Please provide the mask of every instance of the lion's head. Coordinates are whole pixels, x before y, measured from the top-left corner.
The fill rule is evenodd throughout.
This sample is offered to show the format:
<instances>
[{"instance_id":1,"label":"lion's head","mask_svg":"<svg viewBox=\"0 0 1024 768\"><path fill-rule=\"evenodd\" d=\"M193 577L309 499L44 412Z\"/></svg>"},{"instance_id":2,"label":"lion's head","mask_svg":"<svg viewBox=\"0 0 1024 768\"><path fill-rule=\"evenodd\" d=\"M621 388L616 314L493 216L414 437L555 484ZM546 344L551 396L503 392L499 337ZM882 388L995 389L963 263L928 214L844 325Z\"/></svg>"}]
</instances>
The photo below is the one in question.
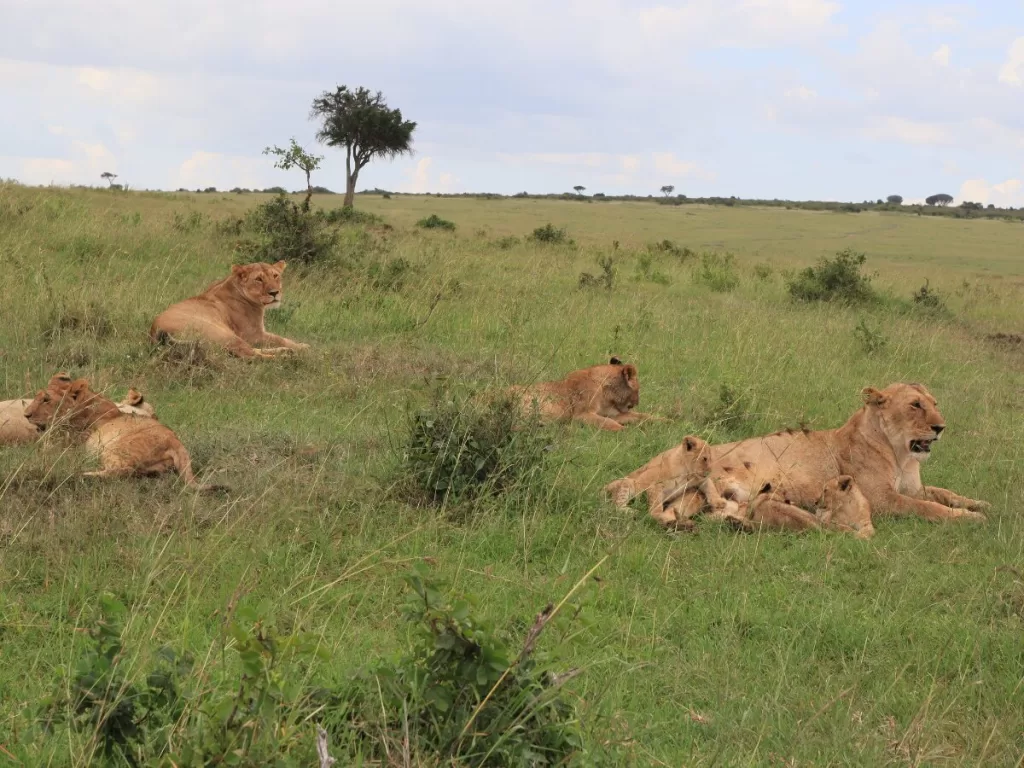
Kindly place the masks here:
<instances>
[{"instance_id":1,"label":"lion's head","mask_svg":"<svg viewBox=\"0 0 1024 768\"><path fill-rule=\"evenodd\" d=\"M51 378L45 389L39 391L26 408L24 414L26 419L42 431L55 423L66 420L73 425L83 412L83 407L93 394L89 389L88 382L84 379L72 380L67 373L58 373Z\"/></svg>"},{"instance_id":2,"label":"lion's head","mask_svg":"<svg viewBox=\"0 0 1024 768\"><path fill-rule=\"evenodd\" d=\"M939 439L945 428L945 421L937 406L937 401L923 385L897 383L880 390L868 387L863 392L868 411L874 415L897 456L908 456L919 461L925 460L930 454L932 444Z\"/></svg>"},{"instance_id":3,"label":"lion's head","mask_svg":"<svg viewBox=\"0 0 1024 768\"><path fill-rule=\"evenodd\" d=\"M118 404L118 408L124 413L152 418L156 418L155 409L152 404L147 401L142 394L133 388L130 388L125 399Z\"/></svg>"},{"instance_id":4,"label":"lion's head","mask_svg":"<svg viewBox=\"0 0 1024 768\"><path fill-rule=\"evenodd\" d=\"M611 375L604 381L604 389L607 400L614 404L622 412L631 410L639 404L639 383L637 369L633 364L623 364L618 358L612 357L609 366Z\"/></svg>"},{"instance_id":5,"label":"lion's head","mask_svg":"<svg viewBox=\"0 0 1024 768\"><path fill-rule=\"evenodd\" d=\"M841 530L853 530L857 538L866 539L871 538L875 533L871 517L871 507L851 475L841 475L826 482L818 505L819 511L818 515L821 522L827 526Z\"/></svg>"},{"instance_id":6,"label":"lion's head","mask_svg":"<svg viewBox=\"0 0 1024 768\"><path fill-rule=\"evenodd\" d=\"M236 284L241 293L252 303L270 309L280 306L282 299L282 274L287 263L283 261L279 261L272 265L260 262L243 265L233 265L231 278Z\"/></svg>"}]
</instances>

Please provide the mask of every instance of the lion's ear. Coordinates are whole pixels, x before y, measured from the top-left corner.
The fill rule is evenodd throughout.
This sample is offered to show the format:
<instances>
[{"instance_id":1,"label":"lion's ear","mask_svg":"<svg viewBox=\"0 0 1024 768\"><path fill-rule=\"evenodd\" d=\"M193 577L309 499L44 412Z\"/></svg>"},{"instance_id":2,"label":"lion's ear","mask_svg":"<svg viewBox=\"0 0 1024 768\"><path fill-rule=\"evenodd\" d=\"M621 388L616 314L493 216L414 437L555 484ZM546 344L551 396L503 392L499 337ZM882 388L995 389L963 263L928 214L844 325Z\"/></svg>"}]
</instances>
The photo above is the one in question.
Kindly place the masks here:
<instances>
[{"instance_id":1,"label":"lion's ear","mask_svg":"<svg viewBox=\"0 0 1024 768\"><path fill-rule=\"evenodd\" d=\"M636 382L638 376L636 367L630 364L622 366L622 377L626 382L631 384Z\"/></svg>"},{"instance_id":2,"label":"lion's ear","mask_svg":"<svg viewBox=\"0 0 1024 768\"><path fill-rule=\"evenodd\" d=\"M769 483L765 483L758 492L762 494L767 493L771 493L773 490L773 486Z\"/></svg>"},{"instance_id":3,"label":"lion's ear","mask_svg":"<svg viewBox=\"0 0 1024 768\"><path fill-rule=\"evenodd\" d=\"M613 356L610 360L609 364L612 365L622 365L622 361L618 358Z\"/></svg>"},{"instance_id":4,"label":"lion's ear","mask_svg":"<svg viewBox=\"0 0 1024 768\"><path fill-rule=\"evenodd\" d=\"M67 393L72 400L77 400L88 388L88 383L86 379L78 379L71 383Z\"/></svg>"},{"instance_id":5,"label":"lion's ear","mask_svg":"<svg viewBox=\"0 0 1024 768\"><path fill-rule=\"evenodd\" d=\"M692 437L687 436L684 440L684 444L687 451L691 452L695 450L697 446L696 440Z\"/></svg>"},{"instance_id":6,"label":"lion's ear","mask_svg":"<svg viewBox=\"0 0 1024 768\"><path fill-rule=\"evenodd\" d=\"M235 276L241 276L245 271L245 265L234 264L231 268L232 274Z\"/></svg>"},{"instance_id":7,"label":"lion's ear","mask_svg":"<svg viewBox=\"0 0 1024 768\"><path fill-rule=\"evenodd\" d=\"M873 387L867 387L862 390L862 394L864 401L867 405L876 406L884 405L887 401L887 397L879 390Z\"/></svg>"},{"instance_id":8,"label":"lion's ear","mask_svg":"<svg viewBox=\"0 0 1024 768\"><path fill-rule=\"evenodd\" d=\"M143 395L133 388L130 388L125 401L130 405L136 407L142 404L144 400Z\"/></svg>"},{"instance_id":9,"label":"lion's ear","mask_svg":"<svg viewBox=\"0 0 1024 768\"><path fill-rule=\"evenodd\" d=\"M844 492L849 490L851 486L852 482L852 477L848 476L844 476L840 478L838 485L839 489Z\"/></svg>"},{"instance_id":10,"label":"lion's ear","mask_svg":"<svg viewBox=\"0 0 1024 768\"><path fill-rule=\"evenodd\" d=\"M286 262L282 260L281 260L272 265L280 271L284 271L286 267Z\"/></svg>"}]
</instances>

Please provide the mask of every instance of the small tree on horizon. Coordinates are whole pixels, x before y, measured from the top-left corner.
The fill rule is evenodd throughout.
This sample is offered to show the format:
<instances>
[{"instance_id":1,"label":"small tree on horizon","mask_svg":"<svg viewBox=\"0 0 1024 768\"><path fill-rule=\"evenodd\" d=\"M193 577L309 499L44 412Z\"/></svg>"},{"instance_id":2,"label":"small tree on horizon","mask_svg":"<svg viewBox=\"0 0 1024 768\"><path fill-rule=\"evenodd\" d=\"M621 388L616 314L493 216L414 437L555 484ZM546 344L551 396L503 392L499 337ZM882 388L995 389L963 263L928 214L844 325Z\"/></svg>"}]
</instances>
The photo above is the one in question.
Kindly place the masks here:
<instances>
[{"instance_id":1,"label":"small tree on horizon","mask_svg":"<svg viewBox=\"0 0 1024 768\"><path fill-rule=\"evenodd\" d=\"M887 202L891 205L901 205L903 202L903 197L899 195L889 195L887 198Z\"/></svg>"},{"instance_id":2,"label":"small tree on horizon","mask_svg":"<svg viewBox=\"0 0 1024 768\"><path fill-rule=\"evenodd\" d=\"M925 201L927 205L932 206L937 205L941 207L947 206L953 201L953 197L947 194L941 193L928 197Z\"/></svg>"},{"instance_id":3,"label":"small tree on horizon","mask_svg":"<svg viewBox=\"0 0 1024 768\"><path fill-rule=\"evenodd\" d=\"M390 109L380 91L374 93L363 87L352 90L345 86L338 86L334 92L326 91L313 100L310 117L322 121L316 139L325 145L346 148L346 190L343 207L353 207L356 184L360 170L377 156L392 159L404 154L412 154L411 141L417 122L403 120L400 109Z\"/></svg>"},{"instance_id":4,"label":"small tree on horizon","mask_svg":"<svg viewBox=\"0 0 1024 768\"><path fill-rule=\"evenodd\" d=\"M274 163L275 167L286 171L295 168L302 170L305 174L307 183L307 191L302 210L309 211L313 188L311 182L311 173L319 168L324 156L316 156L308 153L292 138L290 142L290 146L286 149L276 146L269 146L264 149L263 154L276 156L278 160Z\"/></svg>"},{"instance_id":5,"label":"small tree on horizon","mask_svg":"<svg viewBox=\"0 0 1024 768\"><path fill-rule=\"evenodd\" d=\"M660 190L666 197L672 194L675 188L674 185L666 185L662 186Z\"/></svg>"},{"instance_id":6,"label":"small tree on horizon","mask_svg":"<svg viewBox=\"0 0 1024 768\"><path fill-rule=\"evenodd\" d=\"M578 185L573 187L574 191L576 191L577 195L578 195L582 196L582 192L586 189L583 185Z\"/></svg>"},{"instance_id":7,"label":"small tree on horizon","mask_svg":"<svg viewBox=\"0 0 1024 768\"><path fill-rule=\"evenodd\" d=\"M104 180L108 181L108 185L113 188L113 180L117 178L117 174L109 172L104 172L100 175Z\"/></svg>"}]
</instances>

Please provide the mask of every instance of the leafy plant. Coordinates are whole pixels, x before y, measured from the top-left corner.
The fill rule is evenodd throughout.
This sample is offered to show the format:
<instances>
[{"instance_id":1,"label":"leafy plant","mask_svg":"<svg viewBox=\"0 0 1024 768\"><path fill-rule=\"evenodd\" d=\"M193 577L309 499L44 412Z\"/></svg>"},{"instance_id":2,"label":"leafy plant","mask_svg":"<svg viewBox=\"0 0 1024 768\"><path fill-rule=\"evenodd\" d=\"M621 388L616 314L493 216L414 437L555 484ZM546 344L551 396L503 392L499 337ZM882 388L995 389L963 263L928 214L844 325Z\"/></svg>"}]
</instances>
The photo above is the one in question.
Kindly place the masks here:
<instances>
[{"instance_id":1,"label":"leafy plant","mask_svg":"<svg viewBox=\"0 0 1024 768\"><path fill-rule=\"evenodd\" d=\"M765 263L759 263L754 266L753 269L754 276L760 281L765 282L769 280L774 273L774 269L771 264Z\"/></svg>"},{"instance_id":2,"label":"leafy plant","mask_svg":"<svg viewBox=\"0 0 1024 768\"><path fill-rule=\"evenodd\" d=\"M740 284L740 278L736 271L734 256L730 254L719 254L712 251L701 255L701 262L694 272L694 278L697 282L705 285L715 292L724 293L733 291Z\"/></svg>"},{"instance_id":3,"label":"leafy plant","mask_svg":"<svg viewBox=\"0 0 1024 768\"><path fill-rule=\"evenodd\" d=\"M590 273L586 272L580 274L578 284L580 289L591 288L602 288L608 291L612 290L614 286L616 275L616 270L614 266L614 261L612 256L602 256L598 258L597 262L601 269L601 273L596 276Z\"/></svg>"},{"instance_id":4,"label":"leafy plant","mask_svg":"<svg viewBox=\"0 0 1024 768\"><path fill-rule=\"evenodd\" d=\"M860 272L866 260L866 256L850 249L845 249L838 252L834 259L821 258L817 266L806 268L787 281L787 288L793 300L806 302L819 301L847 303L852 304L873 301L876 295L870 284L871 277Z\"/></svg>"},{"instance_id":5,"label":"leafy plant","mask_svg":"<svg viewBox=\"0 0 1024 768\"><path fill-rule=\"evenodd\" d=\"M377 290L396 292L401 291L406 281L414 270L413 265L406 259L400 257L392 259L372 262L367 269L367 275L371 286Z\"/></svg>"},{"instance_id":6,"label":"leafy plant","mask_svg":"<svg viewBox=\"0 0 1024 768\"><path fill-rule=\"evenodd\" d=\"M207 217L199 211L190 211L185 217L179 212L175 212L173 218L171 226L175 230L179 232L186 233L196 232L202 230L205 226L207 222Z\"/></svg>"},{"instance_id":7,"label":"leafy plant","mask_svg":"<svg viewBox=\"0 0 1024 768\"><path fill-rule=\"evenodd\" d=\"M925 284L918 289L911 297L916 307L934 312L943 312L947 309L945 302L939 293L935 290L930 288L929 282L926 278Z\"/></svg>"},{"instance_id":8,"label":"leafy plant","mask_svg":"<svg viewBox=\"0 0 1024 768\"><path fill-rule=\"evenodd\" d=\"M454 231L456 227L455 223L441 218L435 214L431 214L430 216L422 219L417 222L417 226L426 229L441 229L449 231Z\"/></svg>"},{"instance_id":9,"label":"leafy plant","mask_svg":"<svg viewBox=\"0 0 1024 768\"><path fill-rule=\"evenodd\" d=\"M646 281L655 283L661 285L669 285L670 281L669 277L655 267L653 254L649 252L643 252L638 255L636 275L635 279L638 281Z\"/></svg>"},{"instance_id":10,"label":"leafy plant","mask_svg":"<svg viewBox=\"0 0 1024 768\"><path fill-rule=\"evenodd\" d=\"M249 212L246 221L247 228L259 237L246 256L257 260L274 261L281 259L306 264L312 264L326 260L330 256L338 238L337 232L324 225L326 219L303 208L281 193L268 201L257 206Z\"/></svg>"},{"instance_id":11,"label":"leafy plant","mask_svg":"<svg viewBox=\"0 0 1024 768\"><path fill-rule=\"evenodd\" d=\"M403 615L412 627L410 648L396 658L373 665L353 679L350 690L342 697L351 708L328 713L327 722L343 740L355 740L360 752L369 759L386 761L389 754L406 752L419 763L425 757L446 765L500 766L544 766L565 765L582 754L582 737L575 711L562 687L577 674L575 670L559 675L550 670L550 659L536 645L556 609L550 603L535 619L517 656L490 623L475 617L475 600L465 594L446 600L443 585L431 578L428 567L422 562L405 579L408 589Z\"/></svg>"},{"instance_id":12,"label":"leafy plant","mask_svg":"<svg viewBox=\"0 0 1024 768\"><path fill-rule=\"evenodd\" d=\"M509 250L520 244L520 238L513 236L505 236L500 238L494 242L494 246L501 250Z\"/></svg>"},{"instance_id":13,"label":"leafy plant","mask_svg":"<svg viewBox=\"0 0 1024 768\"><path fill-rule=\"evenodd\" d=\"M560 245L565 244L572 245L573 241L568 236L566 229L554 227L551 222L541 227L535 228L529 238L532 241L545 244Z\"/></svg>"},{"instance_id":14,"label":"leafy plant","mask_svg":"<svg viewBox=\"0 0 1024 768\"><path fill-rule=\"evenodd\" d=\"M880 329L875 329L868 325L866 319L862 318L854 330L854 337L859 343L862 349L866 355L871 356L882 352L886 349L888 342Z\"/></svg>"},{"instance_id":15,"label":"leafy plant","mask_svg":"<svg viewBox=\"0 0 1024 768\"><path fill-rule=\"evenodd\" d=\"M696 257L696 253L688 247L682 247L667 238L659 242L652 243L648 245L648 250L652 252L668 254L673 256L683 263Z\"/></svg>"}]
</instances>

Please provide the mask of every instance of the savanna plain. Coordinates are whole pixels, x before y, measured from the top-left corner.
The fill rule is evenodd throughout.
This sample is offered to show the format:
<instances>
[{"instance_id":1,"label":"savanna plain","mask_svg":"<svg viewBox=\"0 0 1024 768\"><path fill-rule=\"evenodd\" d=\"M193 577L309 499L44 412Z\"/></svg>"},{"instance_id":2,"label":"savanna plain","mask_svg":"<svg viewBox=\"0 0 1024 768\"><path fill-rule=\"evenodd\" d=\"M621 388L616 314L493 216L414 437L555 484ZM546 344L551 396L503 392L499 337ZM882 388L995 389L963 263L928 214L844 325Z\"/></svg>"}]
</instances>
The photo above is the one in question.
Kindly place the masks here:
<instances>
[{"instance_id":1,"label":"savanna plain","mask_svg":"<svg viewBox=\"0 0 1024 768\"><path fill-rule=\"evenodd\" d=\"M311 350L279 359L242 361L209 349L152 348L146 330L160 310L203 289L242 258L231 221L270 196L46 189L0 184L0 381L2 398L30 397L58 370L81 376L116 399L135 386L188 448L201 481L228 485L229 492L194 494L175 477L106 481L80 477L90 466L81 447L54 434L33 445L0 448L0 765L316 765L317 724L324 723L338 765L546 765L544 745L501 751L537 724L529 713L503 725L509 736L484 735L481 714L452 723L458 750L430 754L409 730L426 729L373 684L374 727L353 727L362 710L337 697L353 676L430 638L402 609L417 596L459 626L474 622L517 658L538 613L553 602L559 615L537 638L533 662L544 672L575 749L551 764L828 766L1021 765L1024 742L1024 224L1013 222L862 213L549 200L358 196L356 207L383 220L340 224L332 255L315 265L287 264L283 307L267 314L268 330L311 345ZM937 398L948 428L922 471L925 482L993 503L986 523L877 517L871 541L827 533L743 535L706 521L693 534L659 529L640 504L628 514L601 499L600 488L691 433L718 442L804 425L815 430L840 426L859 406L862 387L923 382ZM510 385L553 379L613 356L639 366L640 409L666 418L613 433L571 424L542 429L544 461L492 494L416 500L404 475L416 415ZM794 273L847 248L862 253L878 299L869 303L795 302L786 288ZM549 223L566 231L568 242L531 241L530 232ZM456 224L455 231L417 227L431 213ZM436 692L438 717L461 706ZM340 197L314 196L313 206L340 206ZM83 695L83 674L106 681ZM912 299L924 285L935 301Z\"/></svg>"}]
</instances>

